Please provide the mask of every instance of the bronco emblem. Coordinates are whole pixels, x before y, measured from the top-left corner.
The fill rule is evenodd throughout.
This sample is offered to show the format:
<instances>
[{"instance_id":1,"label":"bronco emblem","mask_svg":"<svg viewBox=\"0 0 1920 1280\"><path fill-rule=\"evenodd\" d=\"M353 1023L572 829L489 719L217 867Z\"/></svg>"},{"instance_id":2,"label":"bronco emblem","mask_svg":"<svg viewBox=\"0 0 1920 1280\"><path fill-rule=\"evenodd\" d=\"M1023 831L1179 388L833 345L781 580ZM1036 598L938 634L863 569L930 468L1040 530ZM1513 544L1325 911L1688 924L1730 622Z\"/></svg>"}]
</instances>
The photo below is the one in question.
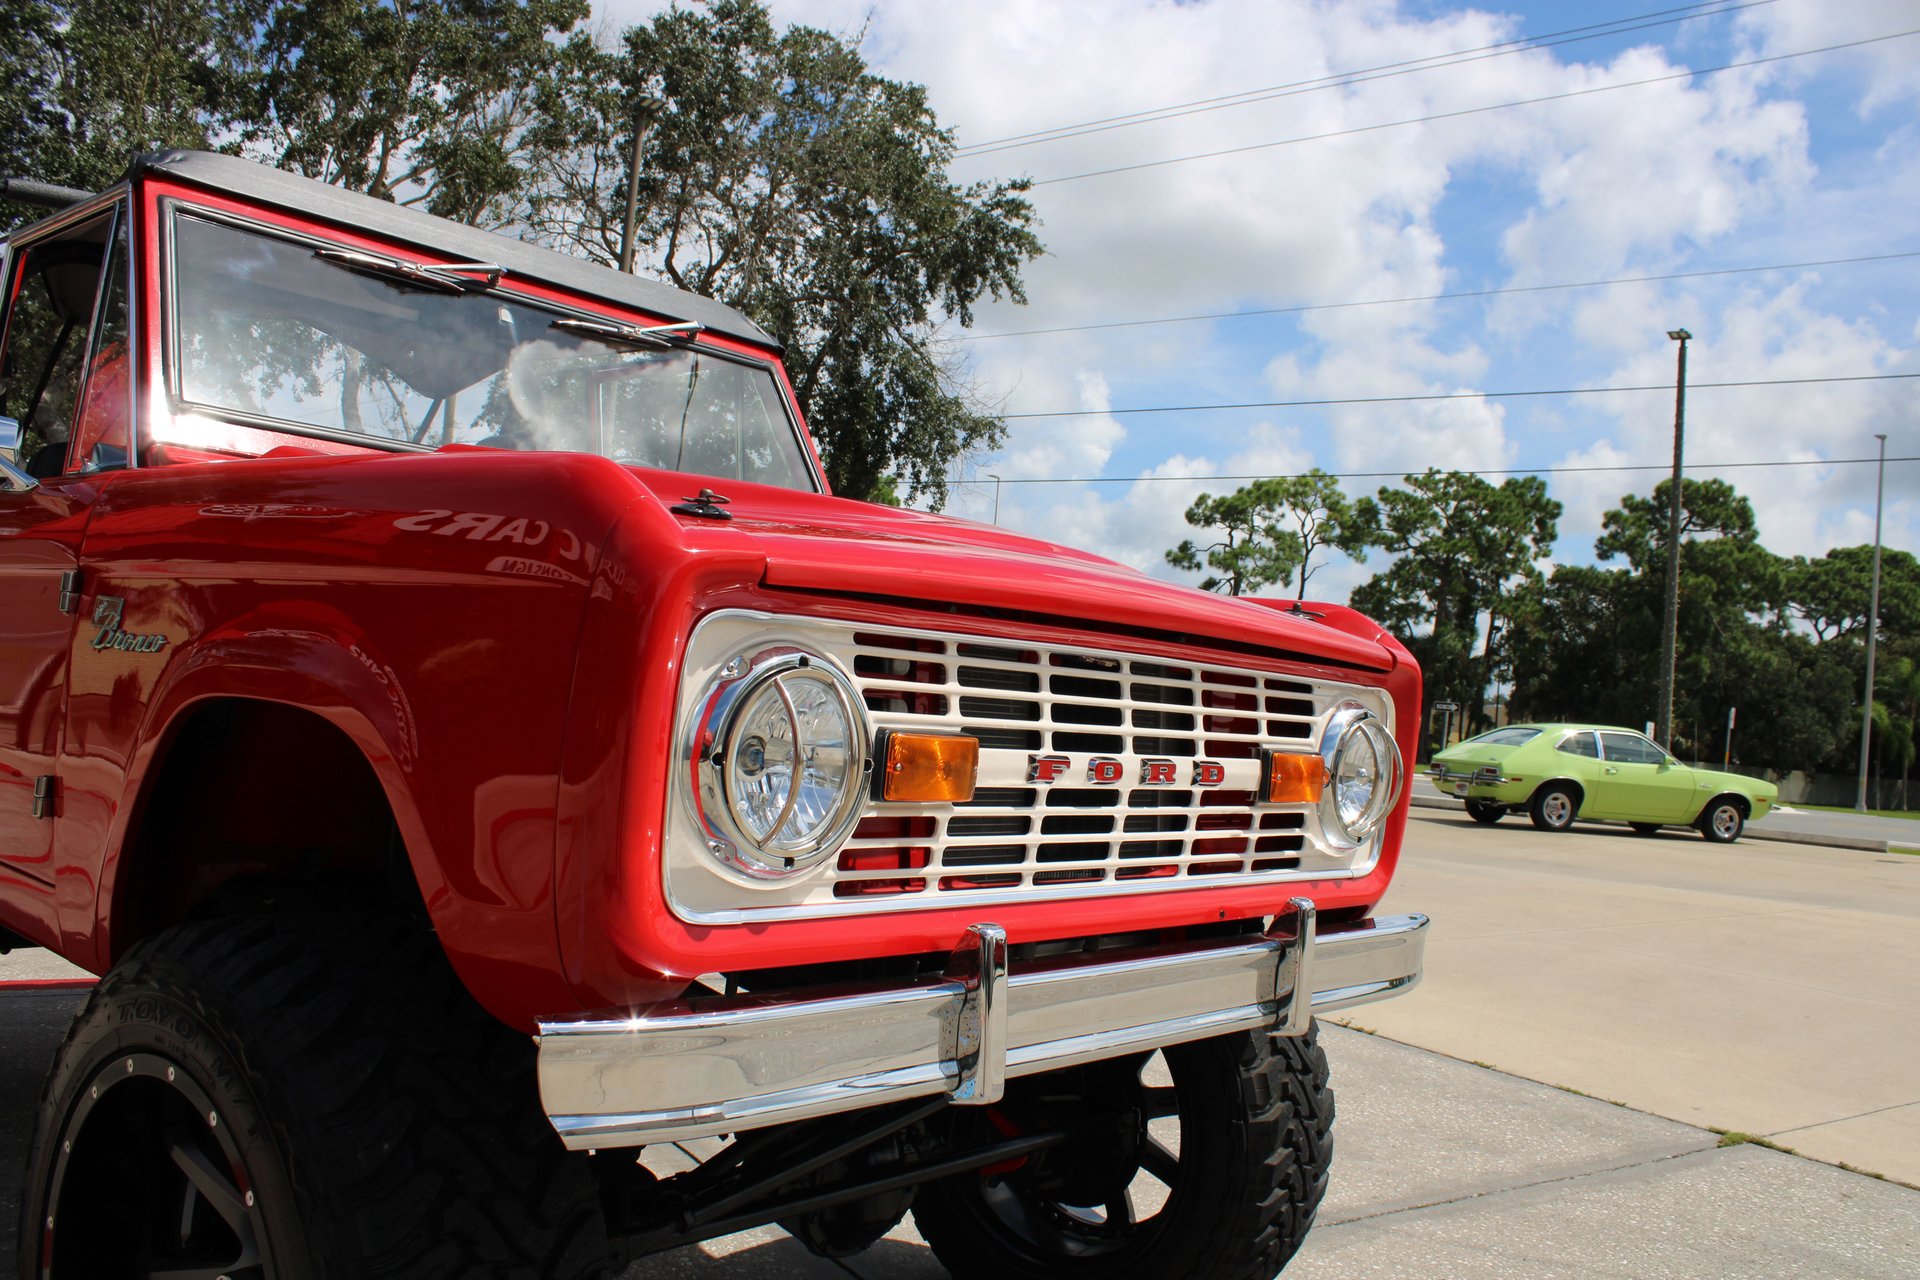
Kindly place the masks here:
<instances>
[{"instance_id":1,"label":"bronco emblem","mask_svg":"<svg viewBox=\"0 0 1920 1280\"><path fill-rule=\"evenodd\" d=\"M143 635L126 632L120 628L125 599L118 597L102 596L97 598L91 621L99 629L90 646L97 651L110 649L140 653L155 653L165 645L167 637L157 634Z\"/></svg>"}]
</instances>

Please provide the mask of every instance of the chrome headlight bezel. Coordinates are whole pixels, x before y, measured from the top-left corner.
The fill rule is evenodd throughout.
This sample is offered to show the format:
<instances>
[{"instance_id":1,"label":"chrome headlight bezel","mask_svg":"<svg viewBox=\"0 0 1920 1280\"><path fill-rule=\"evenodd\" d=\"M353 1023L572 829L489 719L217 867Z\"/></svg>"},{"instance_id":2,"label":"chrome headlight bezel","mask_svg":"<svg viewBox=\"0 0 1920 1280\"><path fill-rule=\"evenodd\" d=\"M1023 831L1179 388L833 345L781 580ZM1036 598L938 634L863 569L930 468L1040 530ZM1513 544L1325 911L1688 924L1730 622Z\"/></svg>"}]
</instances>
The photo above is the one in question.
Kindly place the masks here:
<instances>
[{"instance_id":1,"label":"chrome headlight bezel","mask_svg":"<svg viewBox=\"0 0 1920 1280\"><path fill-rule=\"evenodd\" d=\"M1351 700L1332 710L1321 736L1320 749L1326 780L1318 808L1324 841L1331 847L1344 853L1363 847L1378 836L1386 819L1398 802L1404 778L1403 761L1389 725L1371 709ZM1374 785L1365 804L1350 812L1343 809L1340 783L1342 767L1356 750L1370 753L1374 766Z\"/></svg>"},{"instance_id":2,"label":"chrome headlight bezel","mask_svg":"<svg viewBox=\"0 0 1920 1280\"><path fill-rule=\"evenodd\" d=\"M791 645L737 655L723 665L698 700L684 746L684 762L691 784L689 798L710 855L730 869L756 879L783 879L806 871L833 856L850 837L864 810L871 772L869 748L872 736L861 697L850 679L833 660ZM819 817L803 830L790 832L801 784L790 781L787 802L764 835L750 829L741 812L743 793L736 739L763 693L773 691L785 706L796 761L805 755L808 744L792 691L797 687L826 695L824 707L837 712L844 725L844 764L837 789Z\"/></svg>"}]
</instances>

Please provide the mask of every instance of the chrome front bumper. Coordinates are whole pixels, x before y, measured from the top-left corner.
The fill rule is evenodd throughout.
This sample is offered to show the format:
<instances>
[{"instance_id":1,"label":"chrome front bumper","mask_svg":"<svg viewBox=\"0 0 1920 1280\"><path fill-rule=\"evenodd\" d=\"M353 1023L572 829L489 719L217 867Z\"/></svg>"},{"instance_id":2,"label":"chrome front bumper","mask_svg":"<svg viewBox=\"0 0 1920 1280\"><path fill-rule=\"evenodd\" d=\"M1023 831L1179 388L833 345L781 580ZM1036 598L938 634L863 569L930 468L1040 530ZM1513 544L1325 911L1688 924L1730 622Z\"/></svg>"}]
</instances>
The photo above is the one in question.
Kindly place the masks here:
<instances>
[{"instance_id":1,"label":"chrome front bumper","mask_svg":"<svg viewBox=\"0 0 1920 1280\"><path fill-rule=\"evenodd\" d=\"M1304 1034L1311 1017L1405 992L1420 980L1428 919L1419 915L1384 918L1319 934L1311 902L1296 898L1294 914L1276 919L1262 937L1199 949L1160 949L1009 972L1005 933L990 923L973 927L943 978L907 986L803 998L739 997L672 1006L626 1019L540 1023L537 1062L544 1108L567 1147L574 1149L628 1146L720 1135L944 1093L959 1105L998 1102L1006 1079L1238 1031Z\"/></svg>"}]
</instances>

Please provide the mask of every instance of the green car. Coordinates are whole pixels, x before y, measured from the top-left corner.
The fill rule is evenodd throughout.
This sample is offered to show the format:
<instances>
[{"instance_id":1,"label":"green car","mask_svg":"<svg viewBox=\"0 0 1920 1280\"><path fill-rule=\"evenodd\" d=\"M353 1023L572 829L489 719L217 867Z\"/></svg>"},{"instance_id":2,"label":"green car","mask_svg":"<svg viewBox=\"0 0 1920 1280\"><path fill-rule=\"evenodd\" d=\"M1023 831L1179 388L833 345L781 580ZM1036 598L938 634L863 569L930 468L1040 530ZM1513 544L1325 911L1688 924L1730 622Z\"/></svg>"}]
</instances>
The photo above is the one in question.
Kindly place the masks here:
<instances>
[{"instance_id":1,"label":"green car","mask_svg":"<svg viewBox=\"0 0 1920 1280\"><path fill-rule=\"evenodd\" d=\"M1541 831L1565 831L1578 819L1626 821L1638 834L1651 835L1664 826L1692 826L1711 842L1728 843L1738 839L1747 821L1764 816L1777 800L1777 787L1762 780L1683 765L1641 733L1619 727L1572 724L1507 725L1467 740L1432 757L1432 778L1443 793L1460 798L1475 821L1490 825L1509 812L1526 812Z\"/></svg>"}]
</instances>

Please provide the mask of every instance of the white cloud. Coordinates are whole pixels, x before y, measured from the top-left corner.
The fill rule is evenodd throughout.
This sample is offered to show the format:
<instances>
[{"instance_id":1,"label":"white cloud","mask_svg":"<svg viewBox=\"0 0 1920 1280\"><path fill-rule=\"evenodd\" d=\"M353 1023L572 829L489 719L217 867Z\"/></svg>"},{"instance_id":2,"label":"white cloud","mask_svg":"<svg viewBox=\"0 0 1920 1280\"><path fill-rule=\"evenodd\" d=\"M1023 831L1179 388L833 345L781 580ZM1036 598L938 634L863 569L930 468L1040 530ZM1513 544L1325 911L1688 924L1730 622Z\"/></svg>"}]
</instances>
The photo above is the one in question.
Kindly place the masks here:
<instances>
[{"instance_id":1,"label":"white cloud","mask_svg":"<svg viewBox=\"0 0 1920 1280\"><path fill-rule=\"evenodd\" d=\"M1744 12L1737 21L1762 56L1776 56L1911 31L1920 26L1911 0L1850 0L1844 4L1773 4L1757 6ZM1920 95L1920 36L1901 37L1780 64L1778 75L1798 83L1819 75L1843 74L1858 86L1857 105L1863 117L1894 108Z\"/></svg>"},{"instance_id":2,"label":"white cloud","mask_svg":"<svg viewBox=\"0 0 1920 1280\"><path fill-rule=\"evenodd\" d=\"M1874 254L1916 248L1905 212L1920 206L1920 136L1909 105L1920 93L1920 38L1393 129L1373 125L1585 90L1902 30L1915 24L1911 0L1787 1L1616 41L1541 49L961 160L957 178L1049 177L1240 147L1234 155L1034 188L1048 254L1025 272L1031 307L982 307L982 330L1031 329ZM1637 464L1671 453L1671 395L1472 399L1477 391L1672 383L1671 326L1693 329L1693 381L1835 376L1920 369L1920 268L1909 262L1516 295L1485 303L1426 303L1313 311L1272 319L1120 328L969 343L975 379L1010 412L1089 409L1089 417L1013 420L1006 449L972 466L1008 480L1108 474L1178 477L1120 485L1002 485L1001 523L1095 550L1168 577L1160 553L1187 534L1181 512L1213 475L1282 471ZM1491 44L1573 22L1545 6L1529 17L1376 1L1222 0L1187 4L1121 0L977 0L964 6L865 0L776 0L775 17L856 33L882 73L926 84L940 119L964 144ZM1884 430L1894 454L1917 452L1909 382L1699 392L1689 399L1689 457L1700 460L1866 457ZM1843 466L1725 473L1753 501L1773 550L1810 553L1871 537L1872 467ZM1602 513L1653 473L1553 474L1565 556L1586 558ZM1113 415L1116 407L1455 394L1471 398L1391 405L1186 415ZM1920 546L1914 464L1889 467L1887 541ZM993 485L956 489L952 510L988 519ZM1344 589L1370 572L1336 561L1314 585ZM660 7L631 0L601 8L622 23ZM1344 129L1352 136L1283 146L1261 144Z\"/></svg>"},{"instance_id":3,"label":"white cloud","mask_svg":"<svg viewBox=\"0 0 1920 1280\"><path fill-rule=\"evenodd\" d=\"M1712 389L1698 385L1759 371L1769 380L1848 378L1864 374L1920 371L1914 350L1892 347L1867 324L1823 313L1804 302L1813 281L1806 278L1778 293L1750 291L1719 309L1713 330L1697 329L1690 345L1685 451L1696 475L1723 478L1753 501L1762 542L1777 554L1819 555L1830 547L1871 540L1874 468L1860 465L1767 467L1710 471L1704 464L1749 461L1819 461L1875 457L1877 432L1888 433L1891 454L1911 453L1920 440L1911 418L1912 384L1897 382L1840 382L1792 387L1764 386ZM1612 421L1606 435L1563 459L1569 467L1632 464L1672 456L1673 396L1664 392L1611 399L1603 412ZM1649 493L1661 477L1656 473L1605 473L1556 477L1555 493L1567 506L1562 535L1597 533L1600 514L1627 492ZM1615 369L1607 380L1620 385L1671 385L1675 375L1673 343L1648 347ZM1887 523L1889 545L1920 546L1910 500ZM1895 467L1890 496L1911 498L1914 476Z\"/></svg>"}]
</instances>

